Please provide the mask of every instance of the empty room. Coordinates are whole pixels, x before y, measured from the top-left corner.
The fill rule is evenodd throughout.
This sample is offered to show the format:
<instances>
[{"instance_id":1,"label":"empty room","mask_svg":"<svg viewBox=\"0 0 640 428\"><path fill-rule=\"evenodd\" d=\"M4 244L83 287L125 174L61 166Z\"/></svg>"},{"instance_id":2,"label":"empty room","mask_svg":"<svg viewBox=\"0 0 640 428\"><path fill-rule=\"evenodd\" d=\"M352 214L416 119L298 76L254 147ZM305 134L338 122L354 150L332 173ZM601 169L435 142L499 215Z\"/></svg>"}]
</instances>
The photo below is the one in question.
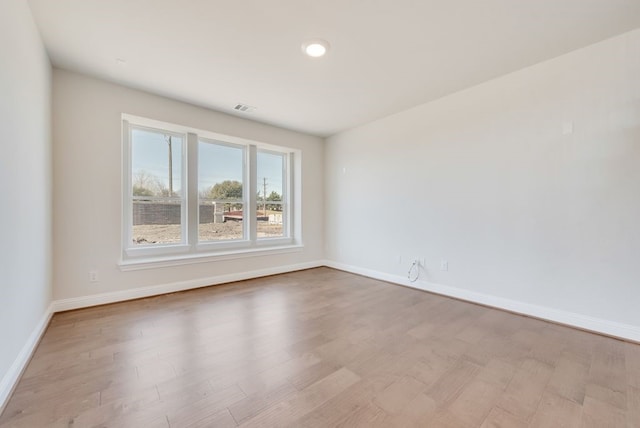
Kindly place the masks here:
<instances>
[{"instance_id":1,"label":"empty room","mask_svg":"<svg viewBox=\"0 0 640 428\"><path fill-rule=\"evenodd\" d=\"M0 160L0 427L640 427L640 1L636 0L339 1L101 0L0 0L0 121L3 139Z\"/></svg>"}]
</instances>

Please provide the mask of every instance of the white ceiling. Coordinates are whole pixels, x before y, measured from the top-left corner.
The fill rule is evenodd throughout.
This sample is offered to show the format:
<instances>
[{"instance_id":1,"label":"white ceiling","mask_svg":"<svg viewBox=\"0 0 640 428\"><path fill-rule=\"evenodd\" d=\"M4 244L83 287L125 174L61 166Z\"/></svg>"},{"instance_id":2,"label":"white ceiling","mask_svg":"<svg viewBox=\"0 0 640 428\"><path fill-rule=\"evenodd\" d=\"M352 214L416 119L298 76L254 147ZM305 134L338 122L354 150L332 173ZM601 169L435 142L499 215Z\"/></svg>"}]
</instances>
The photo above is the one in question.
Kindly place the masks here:
<instances>
[{"instance_id":1,"label":"white ceiling","mask_svg":"<svg viewBox=\"0 0 640 428\"><path fill-rule=\"evenodd\" d=\"M324 137L405 109L633 29L640 27L640 0L227 0L28 0L54 65L232 114ZM303 57L300 45L309 38L328 39L332 48L323 59ZM254 113L237 113L232 109L238 102L258 107Z\"/></svg>"}]
</instances>

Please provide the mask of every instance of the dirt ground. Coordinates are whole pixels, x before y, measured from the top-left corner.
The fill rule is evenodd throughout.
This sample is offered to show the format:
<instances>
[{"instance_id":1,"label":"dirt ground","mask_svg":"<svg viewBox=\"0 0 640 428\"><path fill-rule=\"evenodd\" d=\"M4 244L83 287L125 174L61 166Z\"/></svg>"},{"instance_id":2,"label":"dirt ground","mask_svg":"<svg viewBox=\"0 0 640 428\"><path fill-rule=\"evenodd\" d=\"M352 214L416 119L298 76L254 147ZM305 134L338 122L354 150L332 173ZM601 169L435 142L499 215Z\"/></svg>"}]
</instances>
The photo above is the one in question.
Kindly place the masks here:
<instances>
[{"instance_id":1,"label":"dirt ground","mask_svg":"<svg viewBox=\"0 0 640 428\"><path fill-rule=\"evenodd\" d=\"M141 245L156 243L177 243L181 241L180 236L180 225L137 225L133 227L133 238L135 242ZM199 225L199 239L202 241L213 241L235 239L242 239L242 222L228 221L224 223L208 223ZM282 224L269 224L266 222L258 222L258 237L275 237L282 236L283 231Z\"/></svg>"}]
</instances>

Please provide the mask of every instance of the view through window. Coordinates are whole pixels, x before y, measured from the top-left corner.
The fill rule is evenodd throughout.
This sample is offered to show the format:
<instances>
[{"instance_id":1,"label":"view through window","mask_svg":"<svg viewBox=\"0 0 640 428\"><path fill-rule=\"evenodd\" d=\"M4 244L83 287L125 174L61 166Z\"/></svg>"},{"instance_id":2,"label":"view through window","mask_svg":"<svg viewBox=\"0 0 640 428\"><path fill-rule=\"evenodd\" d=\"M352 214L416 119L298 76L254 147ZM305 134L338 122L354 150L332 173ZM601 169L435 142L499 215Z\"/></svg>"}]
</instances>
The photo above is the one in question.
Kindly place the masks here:
<instances>
[{"instance_id":1,"label":"view through window","mask_svg":"<svg viewBox=\"0 0 640 428\"><path fill-rule=\"evenodd\" d=\"M131 196L133 220L133 244L138 245L182 243L183 239L183 205L184 205L182 180L183 160L182 153L184 141L183 137L157 131L140 128L131 128L131 153L132 177Z\"/></svg>"},{"instance_id":2,"label":"view through window","mask_svg":"<svg viewBox=\"0 0 640 428\"><path fill-rule=\"evenodd\" d=\"M257 234L258 238L278 237L283 236L284 230L283 202L285 173L285 154L260 151L257 154L258 208L256 215L257 219Z\"/></svg>"},{"instance_id":3,"label":"view through window","mask_svg":"<svg viewBox=\"0 0 640 428\"><path fill-rule=\"evenodd\" d=\"M232 146L204 140L200 140L198 144L198 164L199 218L198 237L199 241L215 241L235 239L241 239L245 237L243 216L244 212L244 200L243 196L244 180L244 162L245 152L243 147Z\"/></svg>"},{"instance_id":4,"label":"view through window","mask_svg":"<svg viewBox=\"0 0 640 428\"><path fill-rule=\"evenodd\" d=\"M124 120L125 199L123 232L124 242L124 257L210 252L222 249L252 247L259 243L261 247L292 243L291 172L292 151L230 137L220 138L175 126L148 126L144 121L134 123Z\"/></svg>"}]
</instances>

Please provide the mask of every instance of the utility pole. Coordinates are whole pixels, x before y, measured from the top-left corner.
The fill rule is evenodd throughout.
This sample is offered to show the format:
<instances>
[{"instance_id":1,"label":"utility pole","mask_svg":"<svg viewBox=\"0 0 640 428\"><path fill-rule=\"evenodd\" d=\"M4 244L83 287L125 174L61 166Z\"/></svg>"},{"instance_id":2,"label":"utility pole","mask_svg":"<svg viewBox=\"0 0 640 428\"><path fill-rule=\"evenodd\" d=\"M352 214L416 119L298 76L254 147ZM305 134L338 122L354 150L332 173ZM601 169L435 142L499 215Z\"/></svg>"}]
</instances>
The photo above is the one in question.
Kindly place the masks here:
<instances>
[{"instance_id":1,"label":"utility pole","mask_svg":"<svg viewBox=\"0 0 640 428\"><path fill-rule=\"evenodd\" d=\"M266 216L266 197L267 185L267 181L266 177L263 177L263 215Z\"/></svg>"}]
</instances>

